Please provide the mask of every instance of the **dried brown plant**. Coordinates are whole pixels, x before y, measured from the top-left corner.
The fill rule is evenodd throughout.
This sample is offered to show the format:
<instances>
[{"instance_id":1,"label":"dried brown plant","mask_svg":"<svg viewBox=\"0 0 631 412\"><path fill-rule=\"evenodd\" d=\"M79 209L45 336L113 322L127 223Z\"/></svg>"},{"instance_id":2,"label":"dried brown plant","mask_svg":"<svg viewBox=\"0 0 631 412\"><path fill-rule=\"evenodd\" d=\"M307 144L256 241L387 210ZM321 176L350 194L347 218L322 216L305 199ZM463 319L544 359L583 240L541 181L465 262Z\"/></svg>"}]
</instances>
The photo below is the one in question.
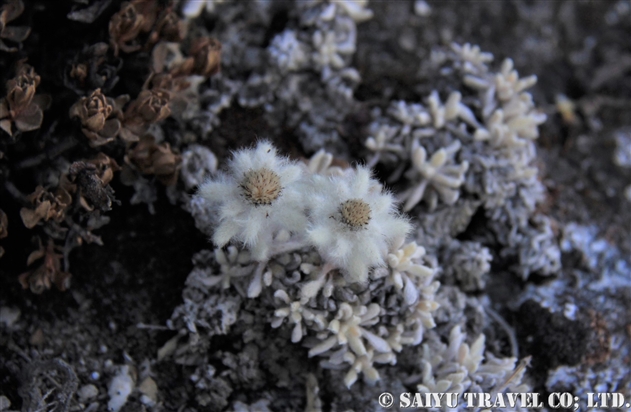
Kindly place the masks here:
<instances>
[{"instance_id":1,"label":"dried brown plant","mask_svg":"<svg viewBox=\"0 0 631 412\"><path fill-rule=\"evenodd\" d=\"M43 258L42 264L33 270L21 274L18 279L24 289L30 288L33 293L40 294L45 290L50 289L53 283L59 290L63 291L68 288L71 274L61 270L61 259L63 255L55 252L59 251L59 247L54 245L53 241L50 238L46 247L43 246L40 239L39 244L39 249L31 253L27 259L27 266L29 266L38 260Z\"/></svg>"},{"instance_id":2,"label":"dried brown plant","mask_svg":"<svg viewBox=\"0 0 631 412\"><path fill-rule=\"evenodd\" d=\"M183 90L187 89L190 85L190 83L186 77L174 77L168 73L160 73L158 74L152 74L148 79L145 85L145 88L150 89L160 89L169 91L172 94L176 94Z\"/></svg>"},{"instance_id":3,"label":"dried brown plant","mask_svg":"<svg viewBox=\"0 0 631 412\"><path fill-rule=\"evenodd\" d=\"M14 52L18 51L20 47L9 47L4 41L10 41L19 45L23 41L29 36L31 29L25 26L8 26L9 23L19 17L24 12L24 5L22 0L8 0L7 3L0 6L0 51L10 52Z\"/></svg>"},{"instance_id":4,"label":"dried brown plant","mask_svg":"<svg viewBox=\"0 0 631 412\"><path fill-rule=\"evenodd\" d=\"M121 139L127 142L137 142L141 136L145 133L150 125L161 121L168 117L171 113L169 106L170 98L170 94L167 90L161 89L142 90L137 98L129 104L124 116L123 127L120 132Z\"/></svg>"},{"instance_id":5,"label":"dried brown plant","mask_svg":"<svg viewBox=\"0 0 631 412\"><path fill-rule=\"evenodd\" d=\"M136 40L140 33L150 31L155 21L157 12L157 2L154 0L133 0L135 1L122 3L120 11L113 15L109 24L110 43L117 57L120 49L126 53L131 53L139 50L141 46Z\"/></svg>"},{"instance_id":6,"label":"dried brown plant","mask_svg":"<svg viewBox=\"0 0 631 412\"><path fill-rule=\"evenodd\" d=\"M179 43L186 37L187 27L186 23L178 15L172 8L167 8L161 12L157 19L156 23L149 37L147 44L150 48L159 41L175 42Z\"/></svg>"},{"instance_id":7,"label":"dried brown plant","mask_svg":"<svg viewBox=\"0 0 631 412\"><path fill-rule=\"evenodd\" d=\"M140 49L140 45L136 44L130 44L140 33L145 23L144 17L140 15L132 3L126 2L121 5L121 9L118 13L114 14L110 21L109 26L110 42L116 56L120 50L129 53L136 51Z\"/></svg>"},{"instance_id":8,"label":"dried brown plant","mask_svg":"<svg viewBox=\"0 0 631 412\"><path fill-rule=\"evenodd\" d=\"M30 229L34 227L41 221L47 221L51 220L57 222L61 222L65 217L65 213L73 201L70 191L60 185L57 189L54 194L39 185L32 194L27 197L33 208L23 207L20 211L20 215L25 226Z\"/></svg>"},{"instance_id":9,"label":"dried brown plant","mask_svg":"<svg viewBox=\"0 0 631 412\"><path fill-rule=\"evenodd\" d=\"M22 132L31 131L39 128L43 120L43 110L47 109L50 104L50 96L44 95L35 95L36 89L40 82L40 76L36 74L32 66L25 63L25 60L21 60L18 64L16 76L6 82L7 95L4 99L0 100L0 128L7 132L10 136L14 136L12 125L14 124L17 129Z\"/></svg>"},{"instance_id":10,"label":"dried brown plant","mask_svg":"<svg viewBox=\"0 0 631 412\"><path fill-rule=\"evenodd\" d=\"M86 162L95 166L97 170L97 174L99 178L103 183L103 185L108 185L112 180L114 176L114 173L121 170L120 166L117 163L114 159L108 156L103 153L99 153L94 159L92 159Z\"/></svg>"},{"instance_id":11,"label":"dried brown plant","mask_svg":"<svg viewBox=\"0 0 631 412\"><path fill-rule=\"evenodd\" d=\"M157 144L153 135L144 135L139 142L128 151L125 157L125 161L128 165L144 174L153 175L165 185L169 186L174 185L177 181L182 159L180 155L173 152L169 144L165 142Z\"/></svg>"},{"instance_id":12,"label":"dried brown plant","mask_svg":"<svg viewBox=\"0 0 631 412\"><path fill-rule=\"evenodd\" d=\"M199 75L205 77L209 77L220 72L222 45L218 40L206 37L202 37L195 40L191 46L189 53L190 56L183 61L178 67L174 68L171 73L174 77L192 75Z\"/></svg>"},{"instance_id":13,"label":"dried brown plant","mask_svg":"<svg viewBox=\"0 0 631 412\"><path fill-rule=\"evenodd\" d=\"M109 92L116 84L119 79L117 74L122 65L122 59L113 57L108 44L101 42L90 46L79 52L69 64L64 73L64 85L77 93L81 96L90 90L100 89L105 93Z\"/></svg>"},{"instance_id":14,"label":"dried brown plant","mask_svg":"<svg viewBox=\"0 0 631 412\"><path fill-rule=\"evenodd\" d=\"M124 95L114 99L104 96L100 89L97 89L87 97L83 97L72 106L69 113L70 117L77 117L81 120L83 134L88 138L92 147L97 147L108 143L114 140L118 134L121 128L122 108L129 100L129 95Z\"/></svg>"}]
</instances>

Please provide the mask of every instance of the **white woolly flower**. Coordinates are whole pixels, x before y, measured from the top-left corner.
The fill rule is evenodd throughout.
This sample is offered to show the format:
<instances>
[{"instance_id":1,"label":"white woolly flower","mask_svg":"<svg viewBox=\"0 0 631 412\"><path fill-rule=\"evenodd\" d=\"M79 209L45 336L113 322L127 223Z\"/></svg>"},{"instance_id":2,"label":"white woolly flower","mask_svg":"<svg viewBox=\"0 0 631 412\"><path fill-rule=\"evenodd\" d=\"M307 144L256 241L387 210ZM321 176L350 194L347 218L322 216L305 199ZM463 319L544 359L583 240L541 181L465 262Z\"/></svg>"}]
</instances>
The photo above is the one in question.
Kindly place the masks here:
<instances>
[{"instance_id":1,"label":"white woolly flower","mask_svg":"<svg viewBox=\"0 0 631 412\"><path fill-rule=\"evenodd\" d=\"M359 166L356 170L349 170L342 176L326 177L313 175L314 194L310 202L310 213L312 221L307 233L308 238L329 265L345 270L350 282L362 282L367 279L369 267L384 265L390 247L409 232L410 224L396 213L392 195L382 192L380 183L370 177L370 172L367 168Z\"/></svg>"},{"instance_id":2,"label":"white woolly flower","mask_svg":"<svg viewBox=\"0 0 631 412\"><path fill-rule=\"evenodd\" d=\"M198 195L212 203L218 203L219 222L212 239L220 248L232 240L241 242L251 249L254 260L263 261L270 257L274 234L282 230L295 233L304 231L307 221L303 205L302 192L298 186L303 169L287 159L278 156L274 147L268 141L262 141L253 149L246 149L236 152L228 167L228 173L207 182L200 186Z\"/></svg>"}]
</instances>

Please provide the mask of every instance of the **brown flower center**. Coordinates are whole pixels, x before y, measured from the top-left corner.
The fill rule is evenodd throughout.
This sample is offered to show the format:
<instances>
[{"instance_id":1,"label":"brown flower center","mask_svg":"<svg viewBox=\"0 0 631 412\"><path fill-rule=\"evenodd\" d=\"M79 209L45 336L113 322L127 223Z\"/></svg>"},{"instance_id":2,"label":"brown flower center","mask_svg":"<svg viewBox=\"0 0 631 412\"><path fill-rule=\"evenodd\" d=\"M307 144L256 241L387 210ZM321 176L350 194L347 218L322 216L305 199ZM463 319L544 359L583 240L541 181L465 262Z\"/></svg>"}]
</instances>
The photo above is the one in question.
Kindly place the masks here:
<instances>
[{"instance_id":1,"label":"brown flower center","mask_svg":"<svg viewBox=\"0 0 631 412\"><path fill-rule=\"evenodd\" d=\"M365 227L370 222L371 216L371 210L369 205L361 199L351 199L342 203L340 206L341 219L343 223L347 224L352 229L360 229Z\"/></svg>"},{"instance_id":2,"label":"brown flower center","mask_svg":"<svg viewBox=\"0 0 631 412\"><path fill-rule=\"evenodd\" d=\"M246 198L254 204L257 205L269 205L280 196L282 189L280 182L280 176L272 170L265 168L255 170L251 170L245 173L244 177L240 184L240 186Z\"/></svg>"}]
</instances>

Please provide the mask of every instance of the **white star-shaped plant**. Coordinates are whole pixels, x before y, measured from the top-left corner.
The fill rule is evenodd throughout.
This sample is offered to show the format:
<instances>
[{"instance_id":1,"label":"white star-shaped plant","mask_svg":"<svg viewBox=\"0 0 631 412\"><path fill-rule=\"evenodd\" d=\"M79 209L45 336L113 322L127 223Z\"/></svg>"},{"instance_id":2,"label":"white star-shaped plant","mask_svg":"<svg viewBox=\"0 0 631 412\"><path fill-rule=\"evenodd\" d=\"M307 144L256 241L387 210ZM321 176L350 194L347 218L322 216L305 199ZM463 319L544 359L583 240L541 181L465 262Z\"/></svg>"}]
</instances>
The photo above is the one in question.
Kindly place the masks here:
<instances>
[{"instance_id":1,"label":"white star-shaped plant","mask_svg":"<svg viewBox=\"0 0 631 412\"><path fill-rule=\"evenodd\" d=\"M311 223L307 231L307 238L317 249L326 262L329 269L338 268L344 270L350 282L362 282L367 280L369 268L383 265L391 246L406 236L410 229L410 224L396 212L393 196L387 192L383 192L379 183L371 177L370 172L367 168L359 166L355 170L349 169L341 176L326 177L314 175L313 194L309 202Z\"/></svg>"},{"instance_id":2,"label":"white star-shaped plant","mask_svg":"<svg viewBox=\"0 0 631 412\"><path fill-rule=\"evenodd\" d=\"M272 254L271 246L274 240L274 235L281 230L292 232L303 232L307 223L307 218L304 212L303 197L300 182L303 168L285 158L278 156L274 147L268 141L260 141L254 149L246 149L235 152L233 158L228 165L228 172L208 181L199 187L198 195L210 203L218 203L219 222L212 239L220 248L232 241L240 242L250 249L254 259L258 261L266 261Z\"/></svg>"}]
</instances>

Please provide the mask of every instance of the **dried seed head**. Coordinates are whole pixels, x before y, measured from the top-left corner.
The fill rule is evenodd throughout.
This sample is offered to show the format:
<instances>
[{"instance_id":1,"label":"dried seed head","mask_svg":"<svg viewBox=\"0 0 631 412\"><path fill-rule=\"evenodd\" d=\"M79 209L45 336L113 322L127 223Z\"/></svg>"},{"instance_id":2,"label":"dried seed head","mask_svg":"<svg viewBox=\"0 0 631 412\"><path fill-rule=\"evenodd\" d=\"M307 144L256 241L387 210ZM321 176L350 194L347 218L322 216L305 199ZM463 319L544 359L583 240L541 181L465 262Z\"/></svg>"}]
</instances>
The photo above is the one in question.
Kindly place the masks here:
<instances>
[{"instance_id":1,"label":"dried seed head","mask_svg":"<svg viewBox=\"0 0 631 412\"><path fill-rule=\"evenodd\" d=\"M191 48L191 54L194 58L194 73L206 77L212 76L220 71L221 55L222 45L218 40L211 38L202 38L194 42Z\"/></svg>"},{"instance_id":2,"label":"dried seed head","mask_svg":"<svg viewBox=\"0 0 631 412\"><path fill-rule=\"evenodd\" d=\"M269 205L280 196L282 189L280 182L280 176L272 170L265 168L254 170L249 170L245 175L240 185L246 198L256 205Z\"/></svg>"},{"instance_id":3,"label":"dried seed head","mask_svg":"<svg viewBox=\"0 0 631 412\"><path fill-rule=\"evenodd\" d=\"M15 112L20 112L24 111L30 106L36 91L36 89L40 82L40 76L36 74L33 67L27 64L23 60L18 62L17 73L15 77L7 81L7 95L6 99L11 110Z\"/></svg>"},{"instance_id":4,"label":"dried seed head","mask_svg":"<svg viewBox=\"0 0 631 412\"><path fill-rule=\"evenodd\" d=\"M342 222L348 225L352 229L360 229L365 227L370 222L371 216L371 210L369 205L361 199L350 199L341 204L340 207L341 218Z\"/></svg>"},{"instance_id":5,"label":"dried seed head","mask_svg":"<svg viewBox=\"0 0 631 412\"><path fill-rule=\"evenodd\" d=\"M129 108L126 111L126 116L132 117L135 116L146 123L156 123L168 117L171 113L169 106L170 100L170 94L168 91L159 89L152 89L150 90L144 90L140 92L136 100L130 104Z\"/></svg>"}]
</instances>

